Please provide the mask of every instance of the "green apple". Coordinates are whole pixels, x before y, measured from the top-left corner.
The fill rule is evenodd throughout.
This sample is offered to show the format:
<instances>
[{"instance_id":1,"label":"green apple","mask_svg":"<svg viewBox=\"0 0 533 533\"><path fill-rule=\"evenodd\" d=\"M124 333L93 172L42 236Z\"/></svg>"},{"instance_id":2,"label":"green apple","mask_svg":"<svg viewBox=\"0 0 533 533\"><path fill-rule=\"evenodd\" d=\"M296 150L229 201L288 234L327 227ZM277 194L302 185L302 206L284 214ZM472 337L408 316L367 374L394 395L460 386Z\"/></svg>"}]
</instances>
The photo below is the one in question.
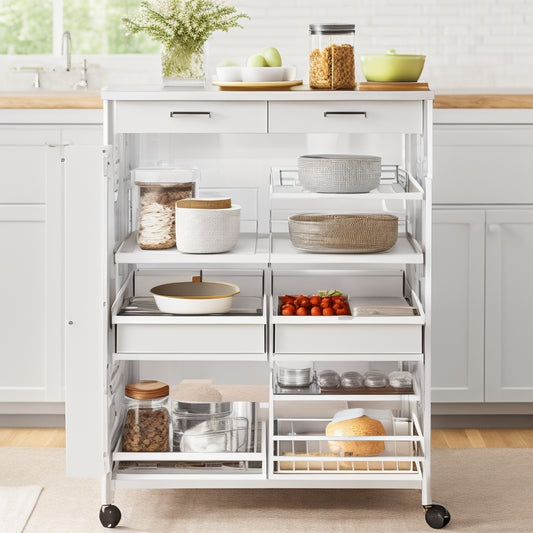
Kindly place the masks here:
<instances>
[{"instance_id":1,"label":"green apple","mask_svg":"<svg viewBox=\"0 0 533 533\"><path fill-rule=\"evenodd\" d=\"M276 48L272 47L268 47L263 49L261 53L270 67L278 67L282 66L282 61L281 56L279 52Z\"/></svg>"},{"instance_id":2,"label":"green apple","mask_svg":"<svg viewBox=\"0 0 533 533\"><path fill-rule=\"evenodd\" d=\"M260 54L254 54L249 57L247 61L247 66L250 67L266 67L269 65L268 64L264 56Z\"/></svg>"}]
</instances>

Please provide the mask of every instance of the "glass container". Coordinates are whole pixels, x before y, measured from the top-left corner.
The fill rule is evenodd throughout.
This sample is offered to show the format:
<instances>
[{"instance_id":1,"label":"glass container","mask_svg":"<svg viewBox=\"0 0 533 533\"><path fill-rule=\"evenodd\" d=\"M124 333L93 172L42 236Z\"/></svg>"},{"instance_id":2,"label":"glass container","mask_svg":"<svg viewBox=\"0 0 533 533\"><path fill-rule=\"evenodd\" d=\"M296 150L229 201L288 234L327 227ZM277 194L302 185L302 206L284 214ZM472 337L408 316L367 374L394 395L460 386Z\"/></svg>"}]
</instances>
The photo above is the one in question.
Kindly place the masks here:
<instances>
[{"instance_id":1,"label":"glass container","mask_svg":"<svg viewBox=\"0 0 533 533\"><path fill-rule=\"evenodd\" d=\"M146 380L126 385L125 390L125 401L126 411L122 437L122 451L129 452L165 452L170 451L170 418L168 405L169 401L169 386L163 382Z\"/></svg>"},{"instance_id":2,"label":"glass container","mask_svg":"<svg viewBox=\"0 0 533 533\"><path fill-rule=\"evenodd\" d=\"M335 90L344 89L351 90L355 89L355 57L354 53L355 33L355 27L351 24L310 24L309 29L309 85L311 89L324 89Z\"/></svg>"},{"instance_id":3,"label":"glass container","mask_svg":"<svg viewBox=\"0 0 533 533\"><path fill-rule=\"evenodd\" d=\"M174 247L176 243L175 212L175 205L178 200L194 197L196 193L196 183L199 178L199 171L195 168L178 168L161 166L155 167L138 168L131 171L134 182L138 187L139 196L138 201L138 220L137 243L141 249L165 249Z\"/></svg>"}]
</instances>

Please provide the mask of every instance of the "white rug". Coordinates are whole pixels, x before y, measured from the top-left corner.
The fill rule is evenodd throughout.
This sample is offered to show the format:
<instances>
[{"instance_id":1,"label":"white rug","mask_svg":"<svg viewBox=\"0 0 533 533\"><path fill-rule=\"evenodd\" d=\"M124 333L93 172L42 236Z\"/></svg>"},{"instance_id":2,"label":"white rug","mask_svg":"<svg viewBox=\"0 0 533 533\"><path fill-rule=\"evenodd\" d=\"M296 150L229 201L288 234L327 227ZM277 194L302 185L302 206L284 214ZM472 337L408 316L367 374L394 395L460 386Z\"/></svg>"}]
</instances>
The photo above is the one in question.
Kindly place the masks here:
<instances>
[{"instance_id":1,"label":"white rug","mask_svg":"<svg viewBox=\"0 0 533 533\"><path fill-rule=\"evenodd\" d=\"M419 490L341 490L331 489L285 490L265 489L243 490L202 490L121 489L116 492L115 502L122 512L122 520L114 531L120 533L423 533L434 531L425 523L421 504L421 495ZM465 450L433 450L433 501L444 505L451 514L451 523L442 531L446 533L533 533L533 527L533 449L469 449ZM65 450L57 448L0 448L0 484L17 486L35 484L43 486L43 491L23 533L104 533L98 517L101 499L99 478L67 478L64 473Z\"/></svg>"},{"instance_id":2,"label":"white rug","mask_svg":"<svg viewBox=\"0 0 533 533\"><path fill-rule=\"evenodd\" d=\"M43 488L34 484L29 486L16 486L0 487L0 533L21 533L23 530L36 504L42 489Z\"/></svg>"}]
</instances>

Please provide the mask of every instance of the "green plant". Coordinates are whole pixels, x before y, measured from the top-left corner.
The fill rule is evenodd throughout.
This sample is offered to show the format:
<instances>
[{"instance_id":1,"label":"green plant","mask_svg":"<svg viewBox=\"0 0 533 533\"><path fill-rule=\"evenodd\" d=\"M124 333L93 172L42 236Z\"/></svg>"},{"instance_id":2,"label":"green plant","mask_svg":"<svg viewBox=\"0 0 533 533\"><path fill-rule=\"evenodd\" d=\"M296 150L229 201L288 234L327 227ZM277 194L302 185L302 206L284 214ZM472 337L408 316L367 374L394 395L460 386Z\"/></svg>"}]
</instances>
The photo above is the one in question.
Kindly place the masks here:
<instances>
[{"instance_id":1,"label":"green plant","mask_svg":"<svg viewBox=\"0 0 533 533\"><path fill-rule=\"evenodd\" d=\"M128 34L145 33L152 39L160 42L163 46L168 48L177 45L192 52L198 52L213 33L218 30L227 31L234 27L242 27L238 20L245 18L249 19L248 15L237 12L236 8L213 0L141 0L137 15L130 17L123 17L122 20Z\"/></svg>"}]
</instances>

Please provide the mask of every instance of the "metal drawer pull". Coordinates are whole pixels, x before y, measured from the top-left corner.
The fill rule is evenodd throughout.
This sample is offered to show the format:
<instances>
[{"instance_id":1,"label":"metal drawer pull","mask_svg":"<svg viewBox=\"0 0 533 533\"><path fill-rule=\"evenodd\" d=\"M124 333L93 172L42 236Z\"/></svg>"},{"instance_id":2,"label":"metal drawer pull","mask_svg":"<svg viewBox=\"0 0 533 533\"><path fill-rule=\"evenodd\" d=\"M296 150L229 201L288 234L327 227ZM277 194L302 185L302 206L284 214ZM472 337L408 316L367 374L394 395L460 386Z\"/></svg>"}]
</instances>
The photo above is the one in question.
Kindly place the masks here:
<instances>
[{"instance_id":1,"label":"metal drawer pull","mask_svg":"<svg viewBox=\"0 0 533 533\"><path fill-rule=\"evenodd\" d=\"M367 113L363 111L325 111L324 113L324 117L326 118L331 115L361 115L365 117L366 119Z\"/></svg>"},{"instance_id":2,"label":"metal drawer pull","mask_svg":"<svg viewBox=\"0 0 533 533\"><path fill-rule=\"evenodd\" d=\"M171 111L170 113L170 117L173 118L174 116L181 115L205 115L209 118L211 118L211 113L207 111Z\"/></svg>"}]
</instances>

